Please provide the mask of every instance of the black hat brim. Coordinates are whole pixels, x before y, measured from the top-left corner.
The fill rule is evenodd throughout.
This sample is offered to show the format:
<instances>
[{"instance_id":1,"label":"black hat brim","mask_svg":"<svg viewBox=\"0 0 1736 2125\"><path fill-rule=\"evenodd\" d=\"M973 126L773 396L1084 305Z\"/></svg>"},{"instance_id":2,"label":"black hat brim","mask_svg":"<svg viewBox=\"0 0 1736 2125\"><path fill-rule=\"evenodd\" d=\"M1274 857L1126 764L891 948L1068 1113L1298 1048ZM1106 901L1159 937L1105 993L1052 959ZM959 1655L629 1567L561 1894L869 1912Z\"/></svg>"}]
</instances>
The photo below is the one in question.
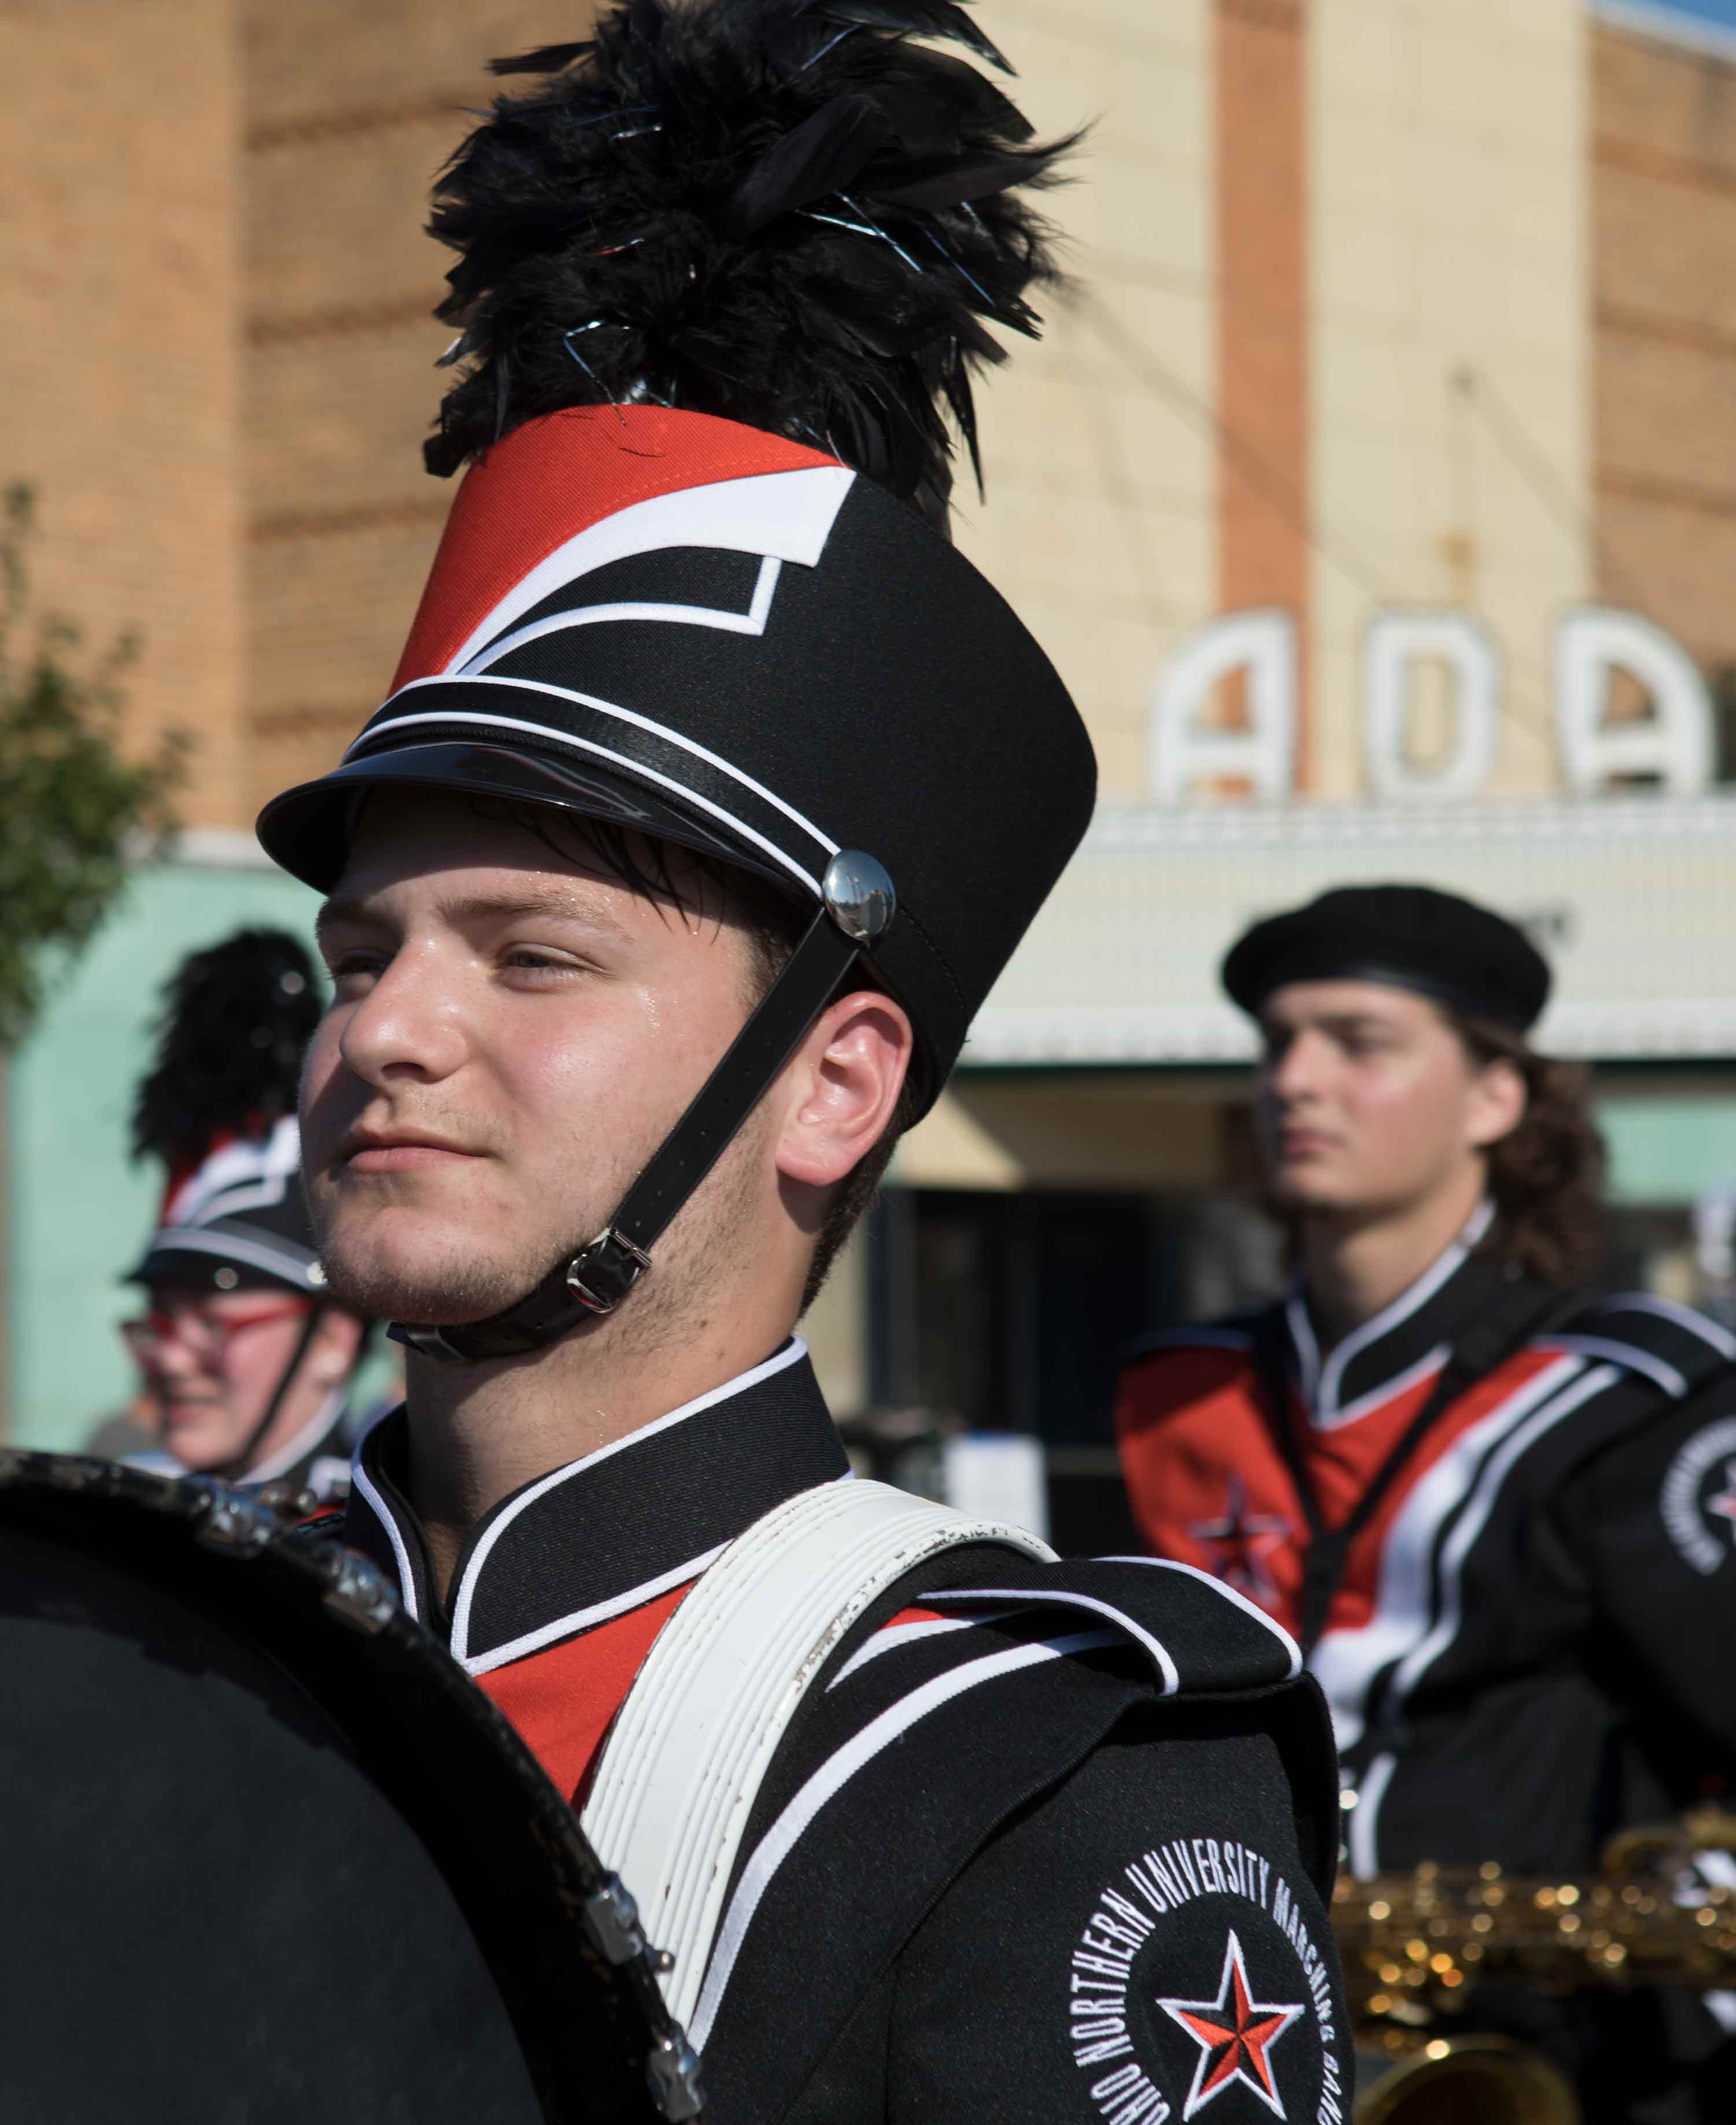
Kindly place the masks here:
<instances>
[{"instance_id":1,"label":"black hat brim","mask_svg":"<svg viewBox=\"0 0 1736 2125\"><path fill-rule=\"evenodd\" d=\"M527 750L452 740L435 740L351 759L314 781L295 786L271 801L260 815L256 832L265 850L284 869L321 892L331 892L342 874L361 810L369 795L379 789L415 787L548 806L675 844L694 853L732 865L793 894L801 889L788 871L755 850L745 837L710 823L697 806L683 803L621 770L605 765L580 765Z\"/></svg>"},{"instance_id":2,"label":"black hat brim","mask_svg":"<svg viewBox=\"0 0 1736 2125\"><path fill-rule=\"evenodd\" d=\"M120 1280L147 1287L172 1286L197 1289L275 1289L319 1298L325 1294L325 1279L316 1255L274 1230L233 1219L219 1219L206 1226L162 1227L153 1233L142 1258ZM232 1273L226 1282L219 1280L220 1270Z\"/></svg>"}]
</instances>

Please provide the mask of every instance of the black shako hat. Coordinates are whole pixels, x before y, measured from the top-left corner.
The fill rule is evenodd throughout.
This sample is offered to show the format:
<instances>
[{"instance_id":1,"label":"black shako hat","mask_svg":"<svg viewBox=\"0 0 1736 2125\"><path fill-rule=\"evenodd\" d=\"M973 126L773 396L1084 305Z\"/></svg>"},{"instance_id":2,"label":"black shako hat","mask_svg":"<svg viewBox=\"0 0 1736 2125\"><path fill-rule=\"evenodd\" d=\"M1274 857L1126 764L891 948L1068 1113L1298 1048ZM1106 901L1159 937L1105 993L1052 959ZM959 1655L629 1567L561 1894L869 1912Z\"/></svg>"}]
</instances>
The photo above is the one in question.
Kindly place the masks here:
<instances>
[{"instance_id":1,"label":"black shako hat","mask_svg":"<svg viewBox=\"0 0 1736 2125\"><path fill-rule=\"evenodd\" d=\"M600 14L592 38L496 64L554 78L525 97L500 101L440 181L433 229L460 253L440 314L463 327L447 359L469 362L424 454L436 473L471 459L391 694L333 772L268 804L259 837L285 869L329 889L371 789L414 785L540 803L664 838L758 874L813 911L790 962L605 1227L492 1322L393 1332L433 1355L471 1360L534 1349L618 1303L650 1266L650 1250L860 957L912 1018L919 1100L936 1098L981 1004L1084 832L1094 800L1095 764L1085 729L1048 659L995 591L942 536L952 454L944 412L976 457L969 370L1003 354L985 323L1034 333L1025 287L1053 278L1043 227L1019 192L1045 179L1056 155L985 75L920 41L947 37L1004 68L992 45L951 0L637 0Z\"/></svg>"},{"instance_id":2,"label":"black shako hat","mask_svg":"<svg viewBox=\"0 0 1736 2125\"><path fill-rule=\"evenodd\" d=\"M335 884L366 790L412 784L534 800L638 829L740 865L818 908L828 865L840 850L863 850L891 877L896 910L873 947L874 972L912 1015L924 1104L938 1095L974 1015L1085 830L1094 800L1095 762L1084 726L1044 652L986 578L908 507L824 453L703 413L638 405L553 412L515 430L464 476L392 691L332 773L274 799L259 820L261 841L283 867L323 891Z\"/></svg>"},{"instance_id":3,"label":"black shako hat","mask_svg":"<svg viewBox=\"0 0 1736 2125\"><path fill-rule=\"evenodd\" d=\"M1253 1015L1277 988L1292 982L1336 978L1363 980L1415 992L1469 1017L1487 1020L1522 1034L1536 1021L1548 999L1552 976L1547 963L1516 924L1475 902L1426 886L1395 883L1332 889L1305 906L1254 924L1233 946L1222 964L1220 979L1232 1001Z\"/></svg>"},{"instance_id":4,"label":"black shako hat","mask_svg":"<svg viewBox=\"0 0 1736 2125\"><path fill-rule=\"evenodd\" d=\"M326 1285L301 1187L295 1100L302 1054L321 1014L318 981L305 947L288 931L247 928L184 959L166 984L153 1067L139 1084L133 1112L134 1156L160 1159L167 1172L162 1207L143 1254L123 1281L215 1289L263 1287L322 1297Z\"/></svg>"}]
</instances>

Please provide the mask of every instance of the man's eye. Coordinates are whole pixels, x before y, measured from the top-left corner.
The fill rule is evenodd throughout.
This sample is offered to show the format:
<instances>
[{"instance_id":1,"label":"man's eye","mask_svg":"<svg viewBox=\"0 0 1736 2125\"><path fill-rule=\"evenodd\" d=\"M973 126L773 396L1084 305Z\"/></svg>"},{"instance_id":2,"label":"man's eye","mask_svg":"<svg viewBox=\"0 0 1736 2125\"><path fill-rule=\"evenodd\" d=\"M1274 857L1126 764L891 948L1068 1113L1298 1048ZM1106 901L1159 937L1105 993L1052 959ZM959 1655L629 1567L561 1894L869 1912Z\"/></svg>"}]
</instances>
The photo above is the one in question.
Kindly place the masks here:
<instances>
[{"instance_id":1,"label":"man's eye","mask_svg":"<svg viewBox=\"0 0 1736 2125\"><path fill-rule=\"evenodd\" d=\"M378 978L383 963L379 954L365 953L358 950L335 955L328 963L328 971L335 989L340 993L355 993L358 986Z\"/></svg>"}]
</instances>

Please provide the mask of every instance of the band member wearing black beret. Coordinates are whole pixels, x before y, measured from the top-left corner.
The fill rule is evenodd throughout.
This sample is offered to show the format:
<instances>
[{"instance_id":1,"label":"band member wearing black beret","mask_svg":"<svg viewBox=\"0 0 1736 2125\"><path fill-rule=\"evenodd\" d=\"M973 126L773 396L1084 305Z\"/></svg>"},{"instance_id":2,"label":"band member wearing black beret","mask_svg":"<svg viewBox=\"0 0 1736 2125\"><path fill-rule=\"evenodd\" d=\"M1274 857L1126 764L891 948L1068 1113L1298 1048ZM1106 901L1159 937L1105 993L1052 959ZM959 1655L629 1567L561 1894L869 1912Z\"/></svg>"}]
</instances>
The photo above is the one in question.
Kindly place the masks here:
<instances>
[{"instance_id":1,"label":"band member wearing black beret","mask_svg":"<svg viewBox=\"0 0 1736 2125\"><path fill-rule=\"evenodd\" d=\"M923 38L1004 63L961 7L895 0L638 0L600 16L592 40L509 62L540 85L498 103L442 179L435 230L453 245L454 388L428 455L440 473L470 461L394 687L338 766L266 807L260 833L276 859L327 895L319 928L336 995L313 1043L301 1108L311 1204L332 1290L391 1319L408 1353L408 1400L363 1442L345 1530L528 1737L636 1904L691 2051L666 2114L716 2120L1159 2121L1229 2095L1260 2115L1339 2115L1347 2042L1325 1915L1338 1812L1324 1712L1284 1632L1210 1577L1146 1562L1061 1563L1028 1536L852 1479L795 1326L903 1130L938 1097L976 1011L1085 828L1095 783L1087 734L1044 652L944 535L950 422L971 442L970 370L1037 322L1025 294L1051 274L1025 192L1055 160L983 71Z\"/></svg>"},{"instance_id":2,"label":"band member wearing black beret","mask_svg":"<svg viewBox=\"0 0 1736 2125\"><path fill-rule=\"evenodd\" d=\"M1548 965L1518 927L1484 907L1423 886L1343 888L1250 928L1224 961L1224 987L1260 1029L1256 1127L1268 1200L1289 1234L1296 1278L1286 1300L1248 1316L1148 1338L1124 1372L1118 1409L1122 1459L1136 1513L1153 1553L1211 1571L1296 1633L1330 1701L1345 1773L1348 1859L1358 1876L1437 1863L1498 1863L1512 1873L1584 1873L1618 1828L1671 1816L1736 1774L1736 1341L1712 1320L1650 1293L1596 1293L1602 1154L1583 1076L1527 1044L1550 987ZM1621 2002L1518 2003L1511 2027L1545 2038L1578 2076L1588 2119L1728 2115L1720 2028L1695 2000L1638 1994ZM1471 2022L1503 2010L1474 1997Z\"/></svg>"}]
</instances>

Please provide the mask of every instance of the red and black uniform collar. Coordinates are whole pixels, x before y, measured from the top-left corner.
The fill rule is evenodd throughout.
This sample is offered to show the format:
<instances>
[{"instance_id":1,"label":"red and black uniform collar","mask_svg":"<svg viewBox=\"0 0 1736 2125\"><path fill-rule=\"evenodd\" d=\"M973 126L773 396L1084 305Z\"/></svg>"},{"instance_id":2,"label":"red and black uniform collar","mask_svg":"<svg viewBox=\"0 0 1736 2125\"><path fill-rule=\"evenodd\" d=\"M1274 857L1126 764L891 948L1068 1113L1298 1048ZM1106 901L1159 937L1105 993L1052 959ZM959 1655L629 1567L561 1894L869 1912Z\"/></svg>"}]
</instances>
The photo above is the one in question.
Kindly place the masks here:
<instances>
[{"instance_id":1,"label":"red and black uniform collar","mask_svg":"<svg viewBox=\"0 0 1736 2125\"><path fill-rule=\"evenodd\" d=\"M1409 1287L1367 1322L1325 1350L1300 1283L1284 1308L1292 1373L1305 1407L1316 1429L1334 1429L1389 1404L1393 1397L1432 1377L1447 1360L1456 1337L1509 1279L1500 1261L1475 1251L1493 1219L1493 1205L1484 1204L1455 1240Z\"/></svg>"},{"instance_id":2,"label":"red and black uniform collar","mask_svg":"<svg viewBox=\"0 0 1736 2125\"><path fill-rule=\"evenodd\" d=\"M371 1429L359 1449L344 1535L399 1585L407 1604L474 1675L486 1673L602 1623L695 1578L735 1537L786 1498L848 1473L848 1463L802 1341L793 1338L764 1362L614 1444L529 1482L500 1502L469 1534L445 1605L438 1601L425 1534L405 1495L407 1434L402 1407Z\"/></svg>"}]
</instances>

